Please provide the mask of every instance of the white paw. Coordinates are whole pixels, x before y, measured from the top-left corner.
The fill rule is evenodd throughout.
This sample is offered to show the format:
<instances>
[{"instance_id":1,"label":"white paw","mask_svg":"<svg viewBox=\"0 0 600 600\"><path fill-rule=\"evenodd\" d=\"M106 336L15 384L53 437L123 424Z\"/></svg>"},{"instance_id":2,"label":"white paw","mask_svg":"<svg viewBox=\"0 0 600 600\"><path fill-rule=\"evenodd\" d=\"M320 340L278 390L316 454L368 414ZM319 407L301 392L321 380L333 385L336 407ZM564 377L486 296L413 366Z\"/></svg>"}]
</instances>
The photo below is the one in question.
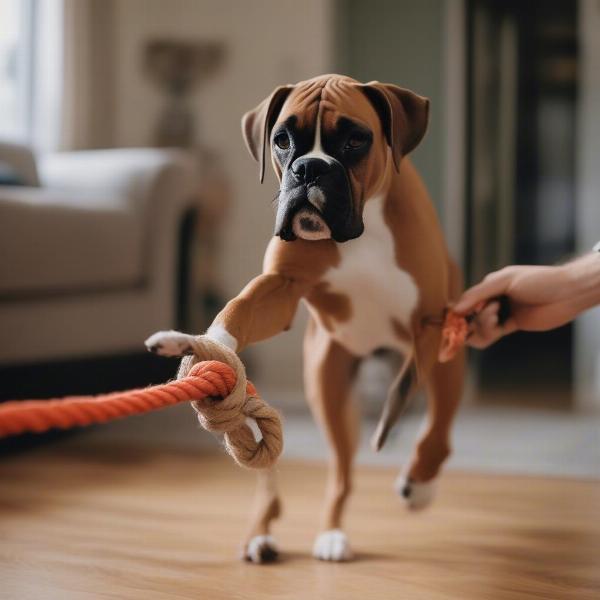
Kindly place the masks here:
<instances>
[{"instance_id":1,"label":"white paw","mask_svg":"<svg viewBox=\"0 0 600 600\"><path fill-rule=\"evenodd\" d=\"M330 561L334 561L338 562L351 560L353 556L346 533L339 529L333 529L322 532L318 535L313 546L313 556L319 560Z\"/></svg>"},{"instance_id":2,"label":"white paw","mask_svg":"<svg viewBox=\"0 0 600 600\"><path fill-rule=\"evenodd\" d=\"M394 485L395 490L404 500L407 506L411 510L420 510L426 508L433 500L435 496L437 485L435 479L427 482L417 482L413 481L402 473L397 479Z\"/></svg>"},{"instance_id":3,"label":"white paw","mask_svg":"<svg viewBox=\"0 0 600 600\"><path fill-rule=\"evenodd\" d=\"M188 354L192 354L192 347L190 342L193 341L193 336L173 330L168 331L159 331L150 336L145 342L146 348L152 352L164 356L176 357Z\"/></svg>"},{"instance_id":4,"label":"white paw","mask_svg":"<svg viewBox=\"0 0 600 600\"><path fill-rule=\"evenodd\" d=\"M278 559L278 551L277 546L272 536L268 535L259 535L252 538L244 549L243 554L243 560L257 564L272 562Z\"/></svg>"}]
</instances>

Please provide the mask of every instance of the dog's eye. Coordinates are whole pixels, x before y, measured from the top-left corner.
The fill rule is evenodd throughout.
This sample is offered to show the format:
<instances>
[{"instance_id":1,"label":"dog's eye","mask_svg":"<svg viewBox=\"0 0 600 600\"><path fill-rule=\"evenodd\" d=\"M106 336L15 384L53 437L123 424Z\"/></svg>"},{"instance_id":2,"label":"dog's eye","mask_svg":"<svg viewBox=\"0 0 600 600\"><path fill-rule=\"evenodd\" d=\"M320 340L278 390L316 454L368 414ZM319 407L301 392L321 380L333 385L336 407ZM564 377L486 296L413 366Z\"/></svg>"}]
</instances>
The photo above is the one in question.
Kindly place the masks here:
<instances>
[{"instance_id":1,"label":"dog's eye","mask_svg":"<svg viewBox=\"0 0 600 600\"><path fill-rule=\"evenodd\" d=\"M283 132L279 132L274 138L274 142L277 147L284 150L289 149L290 145L290 139L287 133Z\"/></svg>"},{"instance_id":2,"label":"dog's eye","mask_svg":"<svg viewBox=\"0 0 600 600\"><path fill-rule=\"evenodd\" d=\"M356 150L360 148L366 144L369 138L363 133L359 132L353 132L349 137L346 142L344 149L347 150Z\"/></svg>"}]
</instances>

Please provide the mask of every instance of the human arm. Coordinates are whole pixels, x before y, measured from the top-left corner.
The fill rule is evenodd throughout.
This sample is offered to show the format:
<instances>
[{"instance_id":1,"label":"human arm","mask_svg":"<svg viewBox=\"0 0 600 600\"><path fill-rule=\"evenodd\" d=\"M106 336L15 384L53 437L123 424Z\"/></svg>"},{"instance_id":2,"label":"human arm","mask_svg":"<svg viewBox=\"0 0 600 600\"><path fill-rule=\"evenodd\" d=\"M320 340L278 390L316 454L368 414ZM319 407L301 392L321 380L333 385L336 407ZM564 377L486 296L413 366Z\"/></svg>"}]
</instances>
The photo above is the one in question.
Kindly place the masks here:
<instances>
[{"instance_id":1,"label":"human arm","mask_svg":"<svg viewBox=\"0 0 600 600\"><path fill-rule=\"evenodd\" d=\"M474 320L472 332L468 340L469 345L478 348L485 348L504 336L517 330L540 331L556 328L570 321L582 312L600 303L600 253L594 252L562 265L552 266L511 266L490 274L480 283L465 292L453 309L457 314L466 315L471 313L483 302L484 307ZM498 313L500 306L497 300L498 296L507 296L510 304L510 317L503 323L499 322Z\"/></svg>"}]
</instances>

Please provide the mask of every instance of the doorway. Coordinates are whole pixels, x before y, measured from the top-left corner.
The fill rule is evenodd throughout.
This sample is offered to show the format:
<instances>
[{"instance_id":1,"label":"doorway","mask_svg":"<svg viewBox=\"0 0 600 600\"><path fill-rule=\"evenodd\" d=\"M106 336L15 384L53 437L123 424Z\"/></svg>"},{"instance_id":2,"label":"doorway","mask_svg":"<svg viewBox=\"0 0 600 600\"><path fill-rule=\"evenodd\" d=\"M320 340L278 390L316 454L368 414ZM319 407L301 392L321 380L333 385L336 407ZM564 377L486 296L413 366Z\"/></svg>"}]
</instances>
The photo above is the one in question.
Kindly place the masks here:
<instances>
[{"instance_id":1,"label":"doorway","mask_svg":"<svg viewBox=\"0 0 600 600\"><path fill-rule=\"evenodd\" d=\"M469 283L476 283L487 273L509 264L552 264L569 257L575 251L575 142L577 86L577 3L570 0L549 0L542 3L535 0L468 0L467 5L467 142L466 270ZM519 333L509 336L474 358L481 397L489 400L499 395L505 403L508 390L521 389L517 401L539 402L564 407L571 406L573 378L573 326L541 334Z\"/></svg>"}]
</instances>

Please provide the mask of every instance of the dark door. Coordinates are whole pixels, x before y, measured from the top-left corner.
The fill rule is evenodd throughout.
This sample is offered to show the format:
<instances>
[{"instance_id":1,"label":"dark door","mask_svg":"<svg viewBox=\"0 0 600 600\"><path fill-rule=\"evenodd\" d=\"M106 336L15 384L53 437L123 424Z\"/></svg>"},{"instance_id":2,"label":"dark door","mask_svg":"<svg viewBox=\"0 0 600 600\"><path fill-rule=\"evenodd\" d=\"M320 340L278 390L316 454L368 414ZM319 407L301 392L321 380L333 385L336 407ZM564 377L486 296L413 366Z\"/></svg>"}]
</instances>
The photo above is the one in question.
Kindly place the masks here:
<instances>
[{"instance_id":1,"label":"dark door","mask_svg":"<svg viewBox=\"0 0 600 600\"><path fill-rule=\"evenodd\" d=\"M575 222L575 105L577 86L576 2L569 0L518 0L471 0L468 4L468 157L467 272L472 284L488 272L509 264L551 264L569 257L574 248ZM558 330L542 334L519 333L506 338L475 358L482 391L524 390L520 398L563 404L569 402L572 379L572 326L566 326Z\"/></svg>"}]
</instances>

